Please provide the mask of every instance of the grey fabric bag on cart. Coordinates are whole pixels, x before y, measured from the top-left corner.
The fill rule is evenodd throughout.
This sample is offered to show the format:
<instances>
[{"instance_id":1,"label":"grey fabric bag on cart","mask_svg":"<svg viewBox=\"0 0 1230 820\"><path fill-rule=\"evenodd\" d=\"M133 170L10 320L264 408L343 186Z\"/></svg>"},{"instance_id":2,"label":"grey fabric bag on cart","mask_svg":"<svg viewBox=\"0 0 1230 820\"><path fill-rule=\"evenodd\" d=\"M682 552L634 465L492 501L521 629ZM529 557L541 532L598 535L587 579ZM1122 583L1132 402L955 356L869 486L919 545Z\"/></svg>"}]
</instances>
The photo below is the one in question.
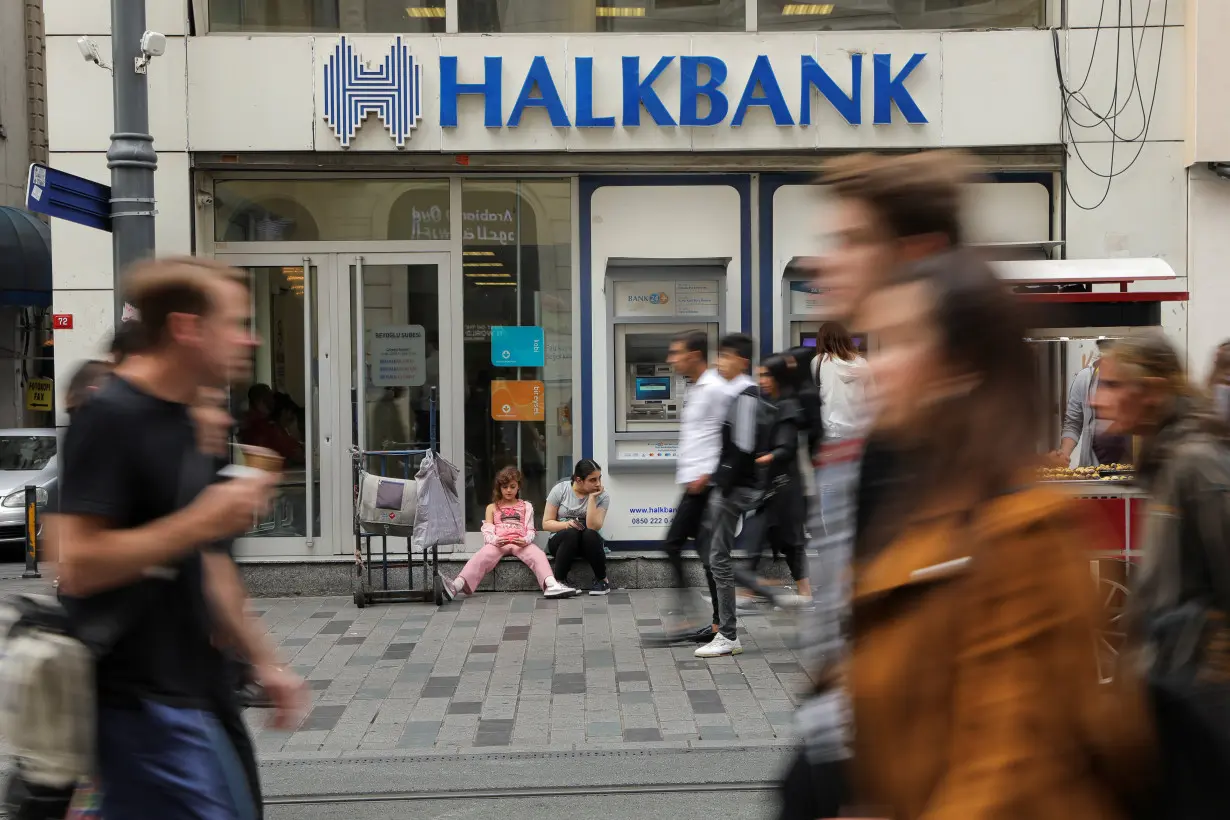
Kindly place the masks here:
<instances>
[{"instance_id":1,"label":"grey fabric bag on cart","mask_svg":"<svg viewBox=\"0 0 1230 820\"><path fill-rule=\"evenodd\" d=\"M458 487L459 472L457 467L430 450L422 461L416 477L418 483L419 503L415 516L412 540L412 548L421 549L442 545L454 545L464 543L465 533L463 512Z\"/></svg>"},{"instance_id":2,"label":"grey fabric bag on cart","mask_svg":"<svg viewBox=\"0 0 1230 820\"><path fill-rule=\"evenodd\" d=\"M418 502L419 485L418 481L389 478L360 471L357 505L357 514L360 526L366 532L402 537L409 537L414 528Z\"/></svg>"}]
</instances>

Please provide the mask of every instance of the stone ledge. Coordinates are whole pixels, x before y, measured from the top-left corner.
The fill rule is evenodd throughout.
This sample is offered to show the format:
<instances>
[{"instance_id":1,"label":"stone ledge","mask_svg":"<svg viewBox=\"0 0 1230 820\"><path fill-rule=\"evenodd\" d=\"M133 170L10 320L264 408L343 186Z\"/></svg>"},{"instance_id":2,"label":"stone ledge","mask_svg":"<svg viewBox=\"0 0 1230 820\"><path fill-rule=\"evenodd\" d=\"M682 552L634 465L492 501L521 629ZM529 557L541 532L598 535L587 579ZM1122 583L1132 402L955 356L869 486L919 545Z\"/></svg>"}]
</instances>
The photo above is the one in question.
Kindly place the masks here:
<instances>
[{"instance_id":1,"label":"stone ledge","mask_svg":"<svg viewBox=\"0 0 1230 820\"><path fill-rule=\"evenodd\" d=\"M353 560L340 558L330 562L244 562L239 566L252 597L279 597L352 595L360 581ZM608 556L608 575L615 586L624 589L669 588L673 583L670 565L661 552L615 552ZM478 591L533 591L539 588L529 568L514 558L505 557L485 578ZM705 584L703 570L696 555L685 553L685 570L690 584L701 587ZM458 573L470 555L440 555L440 572L451 579ZM571 580L583 588L593 583L592 572L586 563L578 562L573 568ZM388 569L389 589L407 588L407 568L402 566ZM762 574L768 579L785 579L789 577L784 561L778 560L764 566ZM371 568L372 588L383 588L383 571L376 560ZM413 579L415 588L423 587L421 567L416 563Z\"/></svg>"}]
</instances>

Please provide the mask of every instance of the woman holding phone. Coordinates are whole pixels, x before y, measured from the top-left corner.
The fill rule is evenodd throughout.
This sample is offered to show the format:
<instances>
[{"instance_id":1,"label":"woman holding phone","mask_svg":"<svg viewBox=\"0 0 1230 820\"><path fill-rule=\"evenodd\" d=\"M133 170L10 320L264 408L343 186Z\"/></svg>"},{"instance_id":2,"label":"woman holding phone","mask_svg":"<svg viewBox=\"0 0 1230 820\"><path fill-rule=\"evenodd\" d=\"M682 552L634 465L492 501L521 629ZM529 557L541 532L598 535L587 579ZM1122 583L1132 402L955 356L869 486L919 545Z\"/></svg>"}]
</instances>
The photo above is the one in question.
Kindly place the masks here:
<instances>
[{"instance_id":1,"label":"woman holding phone","mask_svg":"<svg viewBox=\"0 0 1230 820\"><path fill-rule=\"evenodd\" d=\"M601 467L593 459L581 459L575 466L572 476L556 485L547 496L543 520L543 529L552 534L548 542L548 552L555 557L554 569L556 577L567 581L568 574L578 554L582 555L592 568L595 581L588 594L598 596L608 594L611 588L606 572L605 543L599 532L603 526L610 503L610 497L603 488Z\"/></svg>"}]
</instances>

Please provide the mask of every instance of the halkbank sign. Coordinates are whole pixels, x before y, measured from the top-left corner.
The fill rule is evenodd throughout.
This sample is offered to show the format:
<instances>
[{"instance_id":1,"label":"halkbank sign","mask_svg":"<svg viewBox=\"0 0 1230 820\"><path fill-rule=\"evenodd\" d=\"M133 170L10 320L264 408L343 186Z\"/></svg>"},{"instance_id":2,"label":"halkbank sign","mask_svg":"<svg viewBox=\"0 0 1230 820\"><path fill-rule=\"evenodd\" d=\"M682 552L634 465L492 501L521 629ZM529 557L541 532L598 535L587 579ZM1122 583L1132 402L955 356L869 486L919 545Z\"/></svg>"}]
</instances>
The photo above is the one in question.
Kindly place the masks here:
<instances>
[{"instance_id":1,"label":"halkbank sign","mask_svg":"<svg viewBox=\"0 0 1230 820\"><path fill-rule=\"evenodd\" d=\"M665 54L653 60L634 56L598 59L588 56L569 57L567 83L555 75L545 56L533 56L528 68L512 79L519 92L512 96L505 94L507 69L503 57L488 55L471 61L451 55L435 55L438 87L428 91L439 96L439 125L445 129L459 127L461 99L481 99L483 125L491 129L520 127L529 111L540 109L554 128L614 129L643 127L740 127L753 109L765 109L776 126L811 126L821 115L822 106L850 125L926 124L929 120L908 89L911 75L926 59L926 53L848 53L843 59L846 65L822 64L811 54L757 55L747 73L732 74L725 60L715 56ZM377 114L397 146L403 148L422 118L423 66L400 36L385 53L359 54L345 36L323 62L324 119L343 147L348 147L368 114ZM663 91L662 77L669 71L677 74L674 94ZM784 93L780 76L794 74L793 94ZM618 93L612 93L612 77L618 77Z\"/></svg>"}]
</instances>

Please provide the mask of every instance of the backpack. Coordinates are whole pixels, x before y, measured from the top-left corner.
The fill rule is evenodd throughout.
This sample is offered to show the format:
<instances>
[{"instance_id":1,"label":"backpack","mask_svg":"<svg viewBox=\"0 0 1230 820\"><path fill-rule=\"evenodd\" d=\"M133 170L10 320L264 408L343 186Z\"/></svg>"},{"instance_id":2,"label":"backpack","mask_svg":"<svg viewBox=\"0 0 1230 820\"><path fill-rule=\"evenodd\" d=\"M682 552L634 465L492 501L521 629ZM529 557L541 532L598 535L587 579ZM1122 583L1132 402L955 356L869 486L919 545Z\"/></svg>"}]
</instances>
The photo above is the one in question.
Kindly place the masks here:
<instances>
[{"instance_id":1,"label":"backpack","mask_svg":"<svg viewBox=\"0 0 1230 820\"><path fill-rule=\"evenodd\" d=\"M12 816L63 817L78 782L92 771L95 751L95 709L94 656L84 643L70 635L67 615L57 600L46 596L21 595L15 601L18 617L9 630L0 665L0 731L10 744L17 764L4 798ZM12 810L19 804L25 813L16 816Z\"/></svg>"}]
</instances>

